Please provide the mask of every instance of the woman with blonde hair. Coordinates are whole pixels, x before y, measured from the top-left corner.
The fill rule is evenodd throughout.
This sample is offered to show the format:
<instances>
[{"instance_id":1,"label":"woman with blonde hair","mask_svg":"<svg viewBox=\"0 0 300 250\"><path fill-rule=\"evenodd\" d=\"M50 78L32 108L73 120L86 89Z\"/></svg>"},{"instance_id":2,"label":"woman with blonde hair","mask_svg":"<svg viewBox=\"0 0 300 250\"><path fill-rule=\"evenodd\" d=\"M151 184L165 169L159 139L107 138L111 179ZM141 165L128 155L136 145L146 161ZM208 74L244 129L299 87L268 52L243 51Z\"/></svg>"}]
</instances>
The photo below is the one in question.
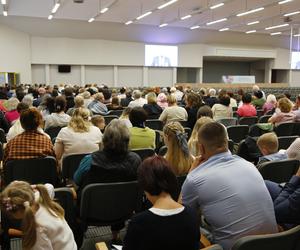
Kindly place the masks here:
<instances>
[{"instance_id":1,"label":"woman with blonde hair","mask_svg":"<svg viewBox=\"0 0 300 250\"><path fill-rule=\"evenodd\" d=\"M64 156L74 154L87 154L99 150L102 140L102 134L99 128L92 125L89 121L89 117L90 113L88 109L83 108L79 108L75 110L73 115L67 127L61 129L58 135L57 135L54 147L57 160L59 160Z\"/></svg>"},{"instance_id":2,"label":"woman with blonde hair","mask_svg":"<svg viewBox=\"0 0 300 250\"><path fill-rule=\"evenodd\" d=\"M147 104L144 104L143 107L146 112L147 112L148 118L149 119L157 119L162 112L163 111L161 107L157 104L157 98L155 93L153 92L151 92L147 94Z\"/></svg>"},{"instance_id":3,"label":"woman with blonde hair","mask_svg":"<svg viewBox=\"0 0 300 250\"><path fill-rule=\"evenodd\" d=\"M5 117L9 124L13 124L20 116L20 115L17 110L17 106L19 102L19 100L17 98L13 97L11 98L5 102L5 104L7 111L5 114Z\"/></svg>"},{"instance_id":4,"label":"woman with blonde hair","mask_svg":"<svg viewBox=\"0 0 300 250\"><path fill-rule=\"evenodd\" d=\"M191 154L195 157L199 155L199 152L200 154L197 144L198 146L198 132L201 127L202 126L207 123L212 122L213 122L213 119L209 117L204 116L200 118L199 118L196 123L193 130L190 138L188 142L188 146Z\"/></svg>"},{"instance_id":5,"label":"woman with blonde hair","mask_svg":"<svg viewBox=\"0 0 300 250\"><path fill-rule=\"evenodd\" d=\"M170 122L164 126L163 132L164 142L168 149L165 157L166 159L174 169L175 174L178 176L187 174L190 168L193 161L193 156L190 154L184 129L179 122Z\"/></svg>"},{"instance_id":6,"label":"woman with blonde hair","mask_svg":"<svg viewBox=\"0 0 300 250\"><path fill-rule=\"evenodd\" d=\"M282 123L286 123L295 122L296 115L292 111L292 104L288 98L284 97L285 98L281 98L278 102L278 108L272 116L273 117L269 118L268 122L272 123L276 126L277 126Z\"/></svg>"},{"instance_id":7,"label":"woman with blonde hair","mask_svg":"<svg viewBox=\"0 0 300 250\"><path fill-rule=\"evenodd\" d=\"M58 250L62 249L75 250L77 249L73 234L70 228L64 218L64 210L59 204L51 200L51 198L48 193L46 186L42 185L35 185L31 187L29 183L22 181L14 181L5 188L1 195L1 211L14 219L22 220L22 241L23 249L27 250L31 249L35 250L42 249L49 249Z\"/></svg>"}]
</instances>

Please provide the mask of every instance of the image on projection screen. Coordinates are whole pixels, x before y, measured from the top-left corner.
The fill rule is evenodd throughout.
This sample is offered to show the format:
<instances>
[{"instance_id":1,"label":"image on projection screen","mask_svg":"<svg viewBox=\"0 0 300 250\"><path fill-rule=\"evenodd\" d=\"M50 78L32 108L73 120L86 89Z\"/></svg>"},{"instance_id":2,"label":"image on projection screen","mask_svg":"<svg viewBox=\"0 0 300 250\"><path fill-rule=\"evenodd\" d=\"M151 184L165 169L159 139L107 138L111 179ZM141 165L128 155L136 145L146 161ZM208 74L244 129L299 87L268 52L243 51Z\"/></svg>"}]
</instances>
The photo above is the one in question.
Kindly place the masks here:
<instances>
[{"instance_id":1,"label":"image on projection screen","mask_svg":"<svg viewBox=\"0 0 300 250\"><path fill-rule=\"evenodd\" d=\"M145 66L164 67L177 67L178 65L178 47L176 46L155 45L145 45Z\"/></svg>"},{"instance_id":2,"label":"image on projection screen","mask_svg":"<svg viewBox=\"0 0 300 250\"><path fill-rule=\"evenodd\" d=\"M296 69L300 70L300 52L292 52L291 68L292 69Z\"/></svg>"}]
</instances>

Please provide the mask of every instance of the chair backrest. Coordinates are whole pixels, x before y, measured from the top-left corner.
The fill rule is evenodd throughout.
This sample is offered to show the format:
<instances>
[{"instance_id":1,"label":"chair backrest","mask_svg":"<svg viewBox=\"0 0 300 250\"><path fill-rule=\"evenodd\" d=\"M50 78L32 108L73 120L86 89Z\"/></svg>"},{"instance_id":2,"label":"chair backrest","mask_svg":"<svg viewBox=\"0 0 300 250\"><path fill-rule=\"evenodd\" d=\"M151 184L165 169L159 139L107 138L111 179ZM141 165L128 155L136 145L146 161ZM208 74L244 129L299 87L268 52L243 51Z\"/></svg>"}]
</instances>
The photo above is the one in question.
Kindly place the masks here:
<instances>
[{"instance_id":1,"label":"chair backrest","mask_svg":"<svg viewBox=\"0 0 300 250\"><path fill-rule=\"evenodd\" d=\"M4 167L4 181L6 186L11 182L15 180L23 180L28 182L32 184L43 183L50 183L56 185L58 180L57 171L57 163L55 158L48 156L49 157L41 158L26 159L18 160L12 160L7 162Z\"/></svg>"},{"instance_id":2,"label":"chair backrest","mask_svg":"<svg viewBox=\"0 0 300 250\"><path fill-rule=\"evenodd\" d=\"M103 116L105 120L105 124L108 125L113 119L117 119L120 118L116 115L106 115L104 116Z\"/></svg>"},{"instance_id":3,"label":"chair backrest","mask_svg":"<svg viewBox=\"0 0 300 250\"><path fill-rule=\"evenodd\" d=\"M294 135L294 123L281 123L283 124L279 124L276 128L275 126L274 130L278 137L279 136L290 136Z\"/></svg>"},{"instance_id":4,"label":"chair backrest","mask_svg":"<svg viewBox=\"0 0 300 250\"><path fill-rule=\"evenodd\" d=\"M260 117L258 121L260 123L268 123L269 118L273 115L264 115Z\"/></svg>"},{"instance_id":5,"label":"chair backrest","mask_svg":"<svg viewBox=\"0 0 300 250\"><path fill-rule=\"evenodd\" d=\"M260 117L264 115L264 110L262 109L258 109L257 112L257 117Z\"/></svg>"},{"instance_id":6,"label":"chair backrest","mask_svg":"<svg viewBox=\"0 0 300 250\"><path fill-rule=\"evenodd\" d=\"M120 117L122 114L123 110L111 110L109 113L109 115L114 115Z\"/></svg>"},{"instance_id":7,"label":"chair backrest","mask_svg":"<svg viewBox=\"0 0 300 250\"><path fill-rule=\"evenodd\" d=\"M1 127L0 129L0 142L3 144L7 142L5 132Z\"/></svg>"},{"instance_id":8,"label":"chair backrest","mask_svg":"<svg viewBox=\"0 0 300 250\"><path fill-rule=\"evenodd\" d=\"M292 144L294 140L298 138L298 136L280 136L282 137L278 137L279 147L279 149L286 149Z\"/></svg>"},{"instance_id":9,"label":"chair backrest","mask_svg":"<svg viewBox=\"0 0 300 250\"><path fill-rule=\"evenodd\" d=\"M251 125L249 128L249 136L254 137L258 137L264 134L265 133L267 133L273 131L271 128L269 130L265 130L261 128L259 124L253 124L255 125Z\"/></svg>"},{"instance_id":10,"label":"chair backrest","mask_svg":"<svg viewBox=\"0 0 300 250\"><path fill-rule=\"evenodd\" d=\"M239 120L239 124L242 125L246 125L250 126L257 123L258 119L258 117L256 116L252 116L250 117L241 117Z\"/></svg>"},{"instance_id":11,"label":"chair backrest","mask_svg":"<svg viewBox=\"0 0 300 250\"><path fill-rule=\"evenodd\" d=\"M87 154L75 154L73 155L69 155L64 157L62 161L62 175L64 179L73 179L73 176L79 166L81 161Z\"/></svg>"},{"instance_id":12,"label":"chair backrest","mask_svg":"<svg viewBox=\"0 0 300 250\"><path fill-rule=\"evenodd\" d=\"M147 158L153 156L155 153L154 149L149 148L146 148L142 149L134 149L131 151L139 155L142 160L142 161Z\"/></svg>"},{"instance_id":13,"label":"chair backrest","mask_svg":"<svg viewBox=\"0 0 300 250\"><path fill-rule=\"evenodd\" d=\"M178 122L184 127L188 127L188 122L185 120L179 120Z\"/></svg>"},{"instance_id":14,"label":"chair backrest","mask_svg":"<svg viewBox=\"0 0 300 250\"><path fill-rule=\"evenodd\" d=\"M82 222L86 225L110 225L122 222L131 217L137 206L140 197L140 193L137 181L130 182L106 183L89 184L85 187L82 192L80 204L80 215Z\"/></svg>"},{"instance_id":15,"label":"chair backrest","mask_svg":"<svg viewBox=\"0 0 300 250\"><path fill-rule=\"evenodd\" d=\"M157 130L162 131L163 127L163 125L162 121L161 121L157 119L150 119L145 121L145 126L150 128L154 130Z\"/></svg>"},{"instance_id":16,"label":"chair backrest","mask_svg":"<svg viewBox=\"0 0 300 250\"><path fill-rule=\"evenodd\" d=\"M259 171L265 180L269 180L277 183L281 183L288 182L293 175L298 171L300 162L298 160L294 159L288 159L290 160L273 161L262 163L259 167Z\"/></svg>"},{"instance_id":17,"label":"chair backrest","mask_svg":"<svg viewBox=\"0 0 300 250\"><path fill-rule=\"evenodd\" d=\"M236 241L231 250L298 250L300 246L300 225L289 230L283 232L271 234L259 235L246 236Z\"/></svg>"},{"instance_id":18,"label":"chair backrest","mask_svg":"<svg viewBox=\"0 0 300 250\"><path fill-rule=\"evenodd\" d=\"M47 133L50 137L52 139L56 137L57 137L58 134L62 128L62 127L57 126L55 127L50 127L46 129L45 128L45 133Z\"/></svg>"},{"instance_id":19,"label":"chair backrest","mask_svg":"<svg viewBox=\"0 0 300 250\"><path fill-rule=\"evenodd\" d=\"M187 137L187 141L188 141L192 133L192 129L188 127L184 127L184 130Z\"/></svg>"},{"instance_id":20,"label":"chair backrest","mask_svg":"<svg viewBox=\"0 0 300 250\"><path fill-rule=\"evenodd\" d=\"M237 155L243 158L248 161L253 162L255 163L253 164L257 164L258 161L260 156L261 156L261 153L258 147L256 142L256 138L250 137L248 135L248 137L240 142L237 151Z\"/></svg>"},{"instance_id":21,"label":"chair backrest","mask_svg":"<svg viewBox=\"0 0 300 250\"><path fill-rule=\"evenodd\" d=\"M168 149L167 150L167 146L163 145L165 146L162 146L159 150L158 155L163 156L166 154Z\"/></svg>"},{"instance_id":22,"label":"chair backrest","mask_svg":"<svg viewBox=\"0 0 300 250\"><path fill-rule=\"evenodd\" d=\"M234 126L237 125L238 121L238 119L236 118L224 118L216 120L218 122L222 124L226 127L230 126Z\"/></svg>"},{"instance_id":23,"label":"chair backrest","mask_svg":"<svg viewBox=\"0 0 300 250\"><path fill-rule=\"evenodd\" d=\"M249 127L248 126L248 125L238 125L234 126L231 126L227 127L227 131L229 139L233 140L235 143L239 143L241 140L245 139L248 134Z\"/></svg>"},{"instance_id":24,"label":"chair backrest","mask_svg":"<svg viewBox=\"0 0 300 250\"><path fill-rule=\"evenodd\" d=\"M4 160L3 159L4 152L3 149L3 145L0 141L0 161Z\"/></svg>"}]
</instances>

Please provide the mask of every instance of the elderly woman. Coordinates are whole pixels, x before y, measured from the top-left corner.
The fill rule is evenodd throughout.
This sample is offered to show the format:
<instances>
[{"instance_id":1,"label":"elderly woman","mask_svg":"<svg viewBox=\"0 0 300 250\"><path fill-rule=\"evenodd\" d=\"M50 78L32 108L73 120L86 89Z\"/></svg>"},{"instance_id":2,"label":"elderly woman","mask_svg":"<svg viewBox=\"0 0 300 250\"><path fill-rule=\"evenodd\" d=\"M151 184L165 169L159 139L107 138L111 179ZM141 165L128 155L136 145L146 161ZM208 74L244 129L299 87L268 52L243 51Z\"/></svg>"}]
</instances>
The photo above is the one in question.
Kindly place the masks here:
<instances>
[{"instance_id":1,"label":"elderly woman","mask_svg":"<svg viewBox=\"0 0 300 250\"><path fill-rule=\"evenodd\" d=\"M94 113L92 114L97 114L104 115L108 113L108 109L104 102L105 101L103 93L98 93L94 95L94 100L88 105L88 109L89 109Z\"/></svg>"},{"instance_id":2,"label":"elderly woman","mask_svg":"<svg viewBox=\"0 0 300 250\"><path fill-rule=\"evenodd\" d=\"M84 99L84 107L87 108L88 108L88 105L92 102L91 95L89 91L85 91L81 94L80 94Z\"/></svg>"},{"instance_id":3,"label":"elderly woman","mask_svg":"<svg viewBox=\"0 0 300 250\"><path fill-rule=\"evenodd\" d=\"M55 144L54 146L57 158L59 160L64 156L74 154L87 154L99 150L102 140L102 134L99 128L92 125L89 121L89 110L82 108L80 108L75 110L73 115L67 127L61 129L59 133L56 138Z\"/></svg>"},{"instance_id":4,"label":"elderly woman","mask_svg":"<svg viewBox=\"0 0 300 250\"><path fill-rule=\"evenodd\" d=\"M79 95L74 98L75 106L71 108L67 111L67 115L72 116L74 113L75 109L80 108L85 108L84 103L84 98L81 96ZM92 116L92 113L91 114Z\"/></svg>"},{"instance_id":5,"label":"elderly woman","mask_svg":"<svg viewBox=\"0 0 300 250\"><path fill-rule=\"evenodd\" d=\"M144 104L143 107L146 112L147 112L148 118L149 119L157 119L162 112L162 108L157 104L157 98L155 93L153 92L149 92L147 96L147 104Z\"/></svg>"},{"instance_id":6,"label":"elderly woman","mask_svg":"<svg viewBox=\"0 0 300 250\"><path fill-rule=\"evenodd\" d=\"M267 97L267 99L262 108L263 108L263 110L264 114L265 114L270 111L274 110L276 107L277 100L276 99L275 95L271 94L270 93Z\"/></svg>"},{"instance_id":7,"label":"elderly woman","mask_svg":"<svg viewBox=\"0 0 300 250\"><path fill-rule=\"evenodd\" d=\"M6 105L7 111L5 114L5 117L7 121L11 124L13 124L20 116L20 115L17 110L17 106L19 102L19 100L17 98L13 97L6 101Z\"/></svg>"},{"instance_id":8,"label":"elderly woman","mask_svg":"<svg viewBox=\"0 0 300 250\"><path fill-rule=\"evenodd\" d=\"M276 126L282 123L294 122L296 117L295 113L292 112L292 104L288 98L284 97L285 98L281 98L278 102L278 106L279 110L277 109L275 113L273 114L271 118L269 118L269 122L273 123Z\"/></svg>"}]
</instances>

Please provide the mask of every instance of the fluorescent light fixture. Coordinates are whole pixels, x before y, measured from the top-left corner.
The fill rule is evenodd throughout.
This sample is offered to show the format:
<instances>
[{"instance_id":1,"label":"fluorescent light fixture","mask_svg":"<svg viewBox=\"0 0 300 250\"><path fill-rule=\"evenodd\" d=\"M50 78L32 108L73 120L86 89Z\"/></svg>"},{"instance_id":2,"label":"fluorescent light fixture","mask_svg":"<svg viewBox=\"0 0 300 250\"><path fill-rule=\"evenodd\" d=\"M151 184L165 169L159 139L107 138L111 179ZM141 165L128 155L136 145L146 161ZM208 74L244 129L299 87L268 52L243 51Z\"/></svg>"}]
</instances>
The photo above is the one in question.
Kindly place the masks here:
<instances>
[{"instance_id":1,"label":"fluorescent light fixture","mask_svg":"<svg viewBox=\"0 0 300 250\"><path fill-rule=\"evenodd\" d=\"M193 25L190 29L192 30L200 28L200 26L198 25L194 26Z\"/></svg>"},{"instance_id":2,"label":"fluorescent light fixture","mask_svg":"<svg viewBox=\"0 0 300 250\"><path fill-rule=\"evenodd\" d=\"M272 26L265 28L265 30L269 30L283 27L289 26L289 24L281 24L283 25Z\"/></svg>"},{"instance_id":3,"label":"fluorescent light fixture","mask_svg":"<svg viewBox=\"0 0 300 250\"><path fill-rule=\"evenodd\" d=\"M59 7L60 7L60 3L56 3L53 8L51 12L52 12L52 14L56 13Z\"/></svg>"},{"instance_id":4,"label":"fluorescent light fixture","mask_svg":"<svg viewBox=\"0 0 300 250\"><path fill-rule=\"evenodd\" d=\"M245 12L237 14L238 17L247 15L253 13L258 12L264 10L264 7L260 7L260 8L255 9Z\"/></svg>"},{"instance_id":5,"label":"fluorescent light fixture","mask_svg":"<svg viewBox=\"0 0 300 250\"><path fill-rule=\"evenodd\" d=\"M93 17L88 20L89 24L90 23L94 21L96 19Z\"/></svg>"},{"instance_id":6,"label":"fluorescent light fixture","mask_svg":"<svg viewBox=\"0 0 300 250\"><path fill-rule=\"evenodd\" d=\"M294 0L286 0L278 2L278 4L284 4L292 1Z\"/></svg>"},{"instance_id":7,"label":"fluorescent light fixture","mask_svg":"<svg viewBox=\"0 0 300 250\"><path fill-rule=\"evenodd\" d=\"M8 12L7 11L3 11L3 16L8 16Z\"/></svg>"},{"instance_id":8,"label":"fluorescent light fixture","mask_svg":"<svg viewBox=\"0 0 300 250\"><path fill-rule=\"evenodd\" d=\"M99 12L102 14L108 11L110 9L108 8L104 8Z\"/></svg>"},{"instance_id":9,"label":"fluorescent light fixture","mask_svg":"<svg viewBox=\"0 0 300 250\"><path fill-rule=\"evenodd\" d=\"M178 1L176 0L172 0L170 1L169 1L164 4L160 5L157 9L162 9Z\"/></svg>"},{"instance_id":10,"label":"fluorescent light fixture","mask_svg":"<svg viewBox=\"0 0 300 250\"><path fill-rule=\"evenodd\" d=\"M221 3L214 5L209 8L211 9L215 9L220 7L224 5L224 3Z\"/></svg>"},{"instance_id":11,"label":"fluorescent light fixture","mask_svg":"<svg viewBox=\"0 0 300 250\"><path fill-rule=\"evenodd\" d=\"M206 23L206 25L212 25L213 24L222 22L227 21L227 18L222 18L224 19L221 19L214 21Z\"/></svg>"},{"instance_id":12,"label":"fluorescent light fixture","mask_svg":"<svg viewBox=\"0 0 300 250\"><path fill-rule=\"evenodd\" d=\"M159 27L164 27L169 25L166 23L162 23L164 24L159 25Z\"/></svg>"},{"instance_id":13,"label":"fluorescent light fixture","mask_svg":"<svg viewBox=\"0 0 300 250\"><path fill-rule=\"evenodd\" d=\"M300 13L300 11L296 11L294 12L289 13L283 15L286 16L284 17L295 15Z\"/></svg>"},{"instance_id":14,"label":"fluorescent light fixture","mask_svg":"<svg viewBox=\"0 0 300 250\"><path fill-rule=\"evenodd\" d=\"M181 17L181 20L185 20L192 17L192 15L188 15Z\"/></svg>"},{"instance_id":15,"label":"fluorescent light fixture","mask_svg":"<svg viewBox=\"0 0 300 250\"><path fill-rule=\"evenodd\" d=\"M244 32L247 34L254 33L257 31L255 30L252 30Z\"/></svg>"},{"instance_id":16,"label":"fluorescent light fixture","mask_svg":"<svg viewBox=\"0 0 300 250\"><path fill-rule=\"evenodd\" d=\"M136 20L139 20L153 13L151 12L153 11L148 11L150 12L145 12L147 13L140 15L142 16L137 17Z\"/></svg>"},{"instance_id":17,"label":"fluorescent light fixture","mask_svg":"<svg viewBox=\"0 0 300 250\"><path fill-rule=\"evenodd\" d=\"M295 34L294 37L300 37L300 32L299 34Z\"/></svg>"},{"instance_id":18,"label":"fluorescent light fixture","mask_svg":"<svg viewBox=\"0 0 300 250\"><path fill-rule=\"evenodd\" d=\"M248 26L260 23L260 21L255 21L247 23Z\"/></svg>"},{"instance_id":19,"label":"fluorescent light fixture","mask_svg":"<svg viewBox=\"0 0 300 250\"><path fill-rule=\"evenodd\" d=\"M50 20L54 17L53 16L52 14L48 16L48 20Z\"/></svg>"},{"instance_id":20,"label":"fluorescent light fixture","mask_svg":"<svg viewBox=\"0 0 300 250\"><path fill-rule=\"evenodd\" d=\"M127 25L129 25L133 23L133 21L128 21L124 24Z\"/></svg>"},{"instance_id":21,"label":"fluorescent light fixture","mask_svg":"<svg viewBox=\"0 0 300 250\"><path fill-rule=\"evenodd\" d=\"M4 6L6 4L6 0L1 0L1 2Z\"/></svg>"},{"instance_id":22,"label":"fluorescent light fixture","mask_svg":"<svg viewBox=\"0 0 300 250\"><path fill-rule=\"evenodd\" d=\"M230 29L228 28L223 28L219 30L220 32L227 31Z\"/></svg>"},{"instance_id":23,"label":"fluorescent light fixture","mask_svg":"<svg viewBox=\"0 0 300 250\"><path fill-rule=\"evenodd\" d=\"M269 34L272 36L283 34L282 33L282 32L275 32L273 33Z\"/></svg>"}]
</instances>

